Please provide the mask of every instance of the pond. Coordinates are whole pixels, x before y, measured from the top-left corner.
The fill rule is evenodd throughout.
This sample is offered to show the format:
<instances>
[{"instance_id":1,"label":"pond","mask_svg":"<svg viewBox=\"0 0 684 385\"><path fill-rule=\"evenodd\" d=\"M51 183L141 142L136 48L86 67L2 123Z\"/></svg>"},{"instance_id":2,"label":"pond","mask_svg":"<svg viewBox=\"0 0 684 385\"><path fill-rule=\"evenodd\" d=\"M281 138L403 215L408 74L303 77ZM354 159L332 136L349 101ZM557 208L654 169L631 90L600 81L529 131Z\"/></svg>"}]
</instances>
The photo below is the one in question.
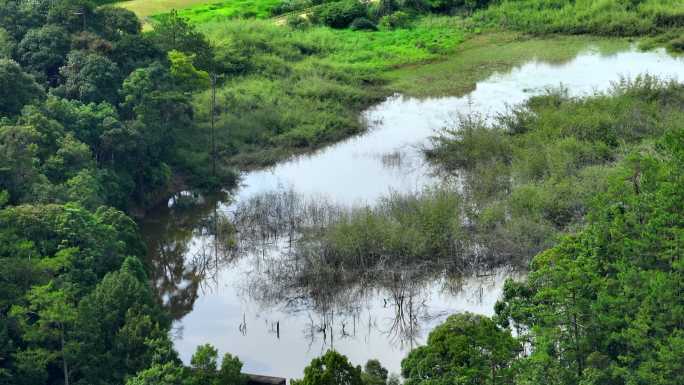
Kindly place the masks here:
<instances>
[{"instance_id":1,"label":"pond","mask_svg":"<svg viewBox=\"0 0 684 385\"><path fill-rule=\"evenodd\" d=\"M271 168L245 173L237 190L220 196L198 198L188 206L189 194L181 194L148 216L142 226L148 243L155 287L175 318L175 345L186 364L198 344L211 343L223 352L240 356L246 372L299 379L310 360L332 347L360 365L370 358L378 358L390 371L398 374L401 360L411 348L423 343L430 330L450 314L466 311L491 315L506 278L522 275L513 265L484 269L452 269L449 265L394 268L361 275L343 271L317 276L302 283L298 265L287 258L294 232L288 221L326 222L326 213L343 207L371 205L391 192L410 193L441 182L440 176L424 161L421 150L435 130L453 122L461 114L478 113L490 118L552 87L564 86L572 96L604 91L621 78L645 73L684 80L684 62L662 51L642 52L632 49L607 55L589 48L568 62L551 64L533 60L506 73L498 73L476 84L475 90L464 96L417 100L396 95L366 111L362 117L369 126L368 132L310 154L278 164ZM221 236L238 230L238 237Z\"/></svg>"}]
</instances>

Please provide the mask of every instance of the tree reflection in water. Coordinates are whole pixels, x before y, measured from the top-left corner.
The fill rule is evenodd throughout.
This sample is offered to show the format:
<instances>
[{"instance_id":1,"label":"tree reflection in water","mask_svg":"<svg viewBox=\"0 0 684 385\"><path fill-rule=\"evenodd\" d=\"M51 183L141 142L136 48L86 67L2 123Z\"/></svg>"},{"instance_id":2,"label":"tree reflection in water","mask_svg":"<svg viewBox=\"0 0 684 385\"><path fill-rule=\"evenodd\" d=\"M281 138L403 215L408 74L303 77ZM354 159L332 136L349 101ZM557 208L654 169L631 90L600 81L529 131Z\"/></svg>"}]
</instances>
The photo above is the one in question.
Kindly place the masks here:
<instances>
[{"instance_id":1,"label":"tree reflection in water","mask_svg":"<svg viewBox=\"0 0 684 385\"><path fill-rule=\"evenodd\" d=\"M371 256L350 260L342 259L331 250L323 238L326 228L350 213L351 209L335 205L323 198L304 198L290 189L256 195L236 204L224 204L226 197L181 197L168 207L161 208L142 225L147 238L154 282L162 301L178 320L191 311L199 292L216 287L219 273L236 261L246 268L240 288L243 297L265 309L278 309L287 314L308 314L309 323L303 332L310 344L310 349L319 349L322 354L338 341L350 338L369 340L372 333L383 333L395 346L412 348L426 332L420 327L446 315L427 306L437 281L443 294L455 296L463 293L463 280L479 271L489 271L498 266L498 261L476 259L466 251L451 258L392 258ZM382 299L387 316L374 314L370 302ZM270 321L269 332L280 339L280 328L280 320ZM238 329L244 336L249 332L245 316Z\"/></svg>"},{"instance_id":2,"label":"tree reflection in water","mask_svg":"<svg viewBox=\"0 0 684 385\"><path fill-rule=\"evenodd\" d=\"M203 196L183 191L173 196L167 205L161 205L148 214L140 225L148 248L148 263L152 281L161 302L176 320L180 319L192 310L199 291L204 290L215 284L218 272L225 262L231 259L234 242L232 239L234 232L227 218L217 211L218 203L226 199L226 194Z\"/></svg>"},{"instance_id":3,"label":"tree reflection in water","mask_svg":"<svg viewBox=\"0 0 684 385\"><path fill-rule=\"evenodd\" d=\"M449 258L394 258L371 256L346 260L331 250L325 239L325 229L349 213L350 209L334 205L324 199L303 198L290 189L258 195L235 206L232 221L235 225L241 258L251 258L251 268L243 288L243 295L268 309L277 308L289 313L307 312L310 324L304 332L312 345L319 340L322 352L334 345L336 339L355 338L361 331L362 315L370 300L382 297L386 308L391 309L391 319L376 320L371 313L368 317L367 339L373 330L383 333L399 347L413 347L422 335L421 325L447 314L433 312L427 305L434 283L440 281L444 295L462 295L464 277L470 277L480 271L490 271L479 276L491 276L491 270L501 265L501 261L484 258L474 258L475 251L467 251ZM482 286L469 295L482 297Z\"/></svg>"}]
</instances>

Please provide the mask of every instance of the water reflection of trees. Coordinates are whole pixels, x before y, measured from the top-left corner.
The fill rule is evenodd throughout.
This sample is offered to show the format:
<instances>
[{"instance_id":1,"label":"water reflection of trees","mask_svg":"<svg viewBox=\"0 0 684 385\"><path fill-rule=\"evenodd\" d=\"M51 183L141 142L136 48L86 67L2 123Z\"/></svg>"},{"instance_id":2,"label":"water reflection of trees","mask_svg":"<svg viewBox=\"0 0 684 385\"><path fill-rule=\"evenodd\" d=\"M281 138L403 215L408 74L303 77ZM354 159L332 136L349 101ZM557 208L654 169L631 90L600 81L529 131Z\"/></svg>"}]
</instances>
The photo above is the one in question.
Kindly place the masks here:
<instances>
[{"instance_id":1,"label":"water reflection of trees","mask_svg":"<svg viewBox=\"0 0 684 385\"><path fill-rule=\"evenodd\" d=\"M234 244L232 226L225 217L218 212L218 202L225 199L224 195L201 196L185 192L175 195L171 198L168 205L159 206L147 216L141 226L148 248L148 264L152 280L160 301L169 311L175 319L179 319L191 311L200 291L207 288L216 278L219 270L231 254Z\"/></svg>"},{"instance_id":2,"label":"water reflection of trees","mask_svg":"<svg viewBox=\"0 0 684 385\"><path fill-rule=\"evenodd\" d=\"M305 333L312 343L320 341L322 351L334 345L336 339L363 337L359 333L384 333L395 345L413 347L423 334L422 324L446 315L429 308L428 304L436 282L441 282L440 292L451 295L463 294L465 277L495 268L501 261L473 257L478 251L462 249L461 255L447 257L401 258L373 255L344 258L330 244L326 229L355 210L334 205L323 199L303 198L289 189L258 195L235 206L233 214L240 254L252 258L252 268L245 283L244 291L247 296L265 308L276 308L289 313L307 313L309 320ZM389 318L378 321L369 313L367 322L363 321L365 310L375 305L368 302L382 300ZM479 293L469 293L472 297L483 296Z\"/></svg>"},{"instance_id":3,"label":"water reflection of trees","mask_svg":"<svg viewBox=\"0 0 684 385\"><path fill-rule=\"evenodd\" d=\"M442 285L436 290L451 295L463 294L465 280L477 271L487 271L499 262L472 256L478 251L461 246L448 248L450 255L427 256L419 258L390 255L355 255L353 259L342 256L331 245L326 230L361 208L341 207L321 198L303 197L290 189L259 194L230 206L219 204L226 197L181 198L167 207L162 207L142 225L148 241L153 279L161 299L177 320L191 311L199 292L216 285L219 272L238 258L248 270L244 273L243 295L264 308L274 309L293 314L307 314L309 321L304 333L314 349L319 344L322 351L334 346L335 342L350 338L368 339L375 334L383 334L396 345L411 348L424 335L422 326L434 319L445 316L427 305L435 290L435 281ZM280 337L280 324L276 320L271 327L276 338ZM403 210L402 205L411 202L396 202L394 210ZM247 333L246 321L240 327L240 332Z\"/></svg>"}]
</instances>

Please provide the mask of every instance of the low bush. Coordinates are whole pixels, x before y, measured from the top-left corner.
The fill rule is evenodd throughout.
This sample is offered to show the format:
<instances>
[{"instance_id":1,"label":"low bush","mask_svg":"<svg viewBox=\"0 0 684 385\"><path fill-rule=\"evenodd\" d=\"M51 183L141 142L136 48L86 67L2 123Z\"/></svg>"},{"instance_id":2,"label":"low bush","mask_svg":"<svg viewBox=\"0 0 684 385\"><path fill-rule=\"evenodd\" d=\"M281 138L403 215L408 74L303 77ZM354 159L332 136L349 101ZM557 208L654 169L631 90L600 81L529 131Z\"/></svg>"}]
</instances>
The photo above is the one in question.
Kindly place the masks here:
<instances>
[{"instance_id":1,"label":"low bush","mask_svg":"<svg viewBox=\"0 0 684 385\"><path fill-rule=\"evenodd\" d=\"M664 33L671 29L684 27L684 2L680 0L650 0L636 1L614 0L581 0L576 1L562 0L551 1L545 0L505 0L475 14L475 23L518 30L537 34L556 33L605 35L610 36L639 36Z\"/></svg>"},{"instance_id":2,"label":"low bush","mask_svg":"<svg viewBox=\"0 0 684 385\"><path fill-rule=\"evenodd\" d=\"M424 0L430 11L438 13L449 13L458 11L470 13L478 9L484 8L494 1L488 0Z\"/></svg>"},{"instance_id":3,"label":"low bush","mask_svg":"<svg viewBox=\"0 0 684 385\"><path fill-rule=\"evenodd\" d=\"M367 18L363 17L359 17L361 18L356 18L350 25L350 29L357 31L359 30L363 30L372 31L377 30L377 25Z\"/></svg>"},{"instance_id":4,"label":"low bush","mask_svg":"<svg viewBox=\"0 0 684 385\"><path fill-rule=\"evenodd\" d=\"M311 26L312 24L310 20L305 16L300 15L296 14L297 15L292 15L288 17L286 22L289 27L300 30L305 29Z\"/></svg>"},{"instance_id":5,"label":"low bush","mask_svg":"<svg viewBox=\"0 0 684 385\"><path fill-rule=\"evenodd\" d=\"M429 159L445 170L459 176L463 184L462 192L471 208L469 219L476 230L472 237L485 255L509 254L514 249L528 257L548 246L559 233L581 226L594 197L608 189L607 181L624 165L623 153L649 153L654 151L651 141L676 128L683 115L678 106L684 102L684 85L647 76L642 77L618 82L610 92L585 98L570 98L562 90L533 98L493 124L486 124L476 117L462 118L455 127L445 129L433 139L432 147L426 150ZM518 229L523 225L530 231L534 236L523 236Z\"/></svg>"},{"instance_id":6,"label":"low bush","mask_svg":"<svg viewBox=\"0 0 684 385\"><path fill-rule=\"evenodd\" d=\"M366 17L367 13L366 6L356 0L346 0L338 2L325 4L315 11L316 17L321 23L334 28L347 28L356 18Z\"/></svg>"},{"instance_id":7,"label":"low bush","mask_svg":"<svg viewBox=\"0 0 684 385\"><path fill-rule=\"evenodd\" d=\"M291 12L300 10L308 8L315 4L310 0L286 0L274 6L270 11L271 16L275 16L285 14Z\"/></svg>"},{"instance_id":8,"label":"low bush","mask_svg":"<svg viewBox=\"0 0 684 385\"><path fill-rule=\"evenodd\" d=\"M409 13L402 11L397 11L389 15L383 16L380 21L380 24L383 29L387 29L389 30L394 29L407 28L410 26L412 19L411 15Z\"/></svg>"}]
</instances>

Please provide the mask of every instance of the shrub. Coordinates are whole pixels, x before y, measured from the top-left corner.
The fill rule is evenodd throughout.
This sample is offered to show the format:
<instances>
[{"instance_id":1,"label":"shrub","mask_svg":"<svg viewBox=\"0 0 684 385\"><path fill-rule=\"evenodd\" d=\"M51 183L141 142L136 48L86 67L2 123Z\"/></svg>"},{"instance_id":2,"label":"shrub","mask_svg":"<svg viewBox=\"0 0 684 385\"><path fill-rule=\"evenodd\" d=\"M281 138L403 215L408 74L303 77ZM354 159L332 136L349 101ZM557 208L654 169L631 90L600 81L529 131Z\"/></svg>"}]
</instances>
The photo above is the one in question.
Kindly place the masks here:
<instances>
[{"instance_id":1,"label":"shrub","mask_svg":"<svg viewBox=\"0 0 684 385\"><path fill-rule=\"evenodd\" d=\"M317 19L324 24L334 28L347 28L356 18L365 17L367 12L365 6L356 0L346 0L338 2L326 4L322 6L317 10L316 15Z\"/></svg>"},{"instance_id":2,"label":"shrub","mask_svg":"<svg viewBox=\"0 0 684 385\"><path fill-rule=\"evenodd\" d=\"M513 383L513 372L512 365L516 356L521 349L518 341L511 335L510 331L499 327L488 317L468 313L451 315L443 324L435 328L430 334L426 345L413 349L401 363L402 372L406 385L459 383L466 384L480 384Z\"/></svg>"},{"instance_id":3,"label":"shrub","mask_svg":"<svg viewBox=\"0 0 684 385\"><path fill-rule=\"evenodd\" d=\"M360 367L355 367L348 361L347 357L340 354L332 350L328 350L324 356L311 360L311 364L304 369L304 379L290 381L294 385L330 385L334 384L355 385L363 385Z\"/></svg>"},{"instance_id":4,"label":"shrub","mask_svg":"<svg viewBox=\"0 0 684 385\"><path fill-rule=\"evenodd\" d=\"M389 15L400 7L396 0L378 0L369 4L369 14L372 19L377 20L384 16Z\"/></svg>"},{"instance_id":5,"label":"shrub","mask_svg":"<svg viewBox=\"0 0 684 385\"><path fill-rule=\"evenodd\" d=\"M311 26L311 22L310 21L306 16L298 15L292 15L287 18L287 25L294 29L296 29L300 30L305 29Z\"/></svg>"},{"instance_id":6,"label":"shrub","mask_svg":"<svg viewBox=\"0 0 684 385\"><path fill-rule=\"evenodd\" d=\"M668 45L668 48L673 51L678 52L684 52L684 36L680 36L670 41Z\"/></svg>"},{"instance_id":7,"label":"shrub","mask_svg":"<svg viewBox=\"0 0 684 385\"><path fill-rule=\"evenodd\" d=\"M314 5L311 0L287 0L271 8L270 12L271 16L275 16L280 15L287 13L308 8Z\"/></svg>"},{"instance_id":8,"label":"shrub","mask_svg":"<svg viewBox=\"0 0 684 385\"><path fill-rule=\"evenodd\" d=\"M460 118L456 126L452 128L445 128L432 138L432 148L425 150L428 158L439 163L447 169L472 169L479 164L490 166L495 163L510 164L512 147L507 133L500 129L488 127L483 117L477 116L465 116Z\"/></svg>"},{"instance_id":9,"label":"shrub","mask_svg":"<svg viewBox=\"0 0 684 385\"><path fill-rule=\"evenodd\" d=\"M364 17L360 17L360 18L353 19L355 20L350 24L350 29L355 30L363 30L372 31L377 30L377 26L370 20L369 19Z\"/></svg>"},{"instance_id":10,"label":"shrub","mask_svg":"<svg viewBox=\"0 0 684 385\"><path fill-rule=\"evenodd\" d=\"M406 12L402 11L398 11L386 16L381 18L380 24L383 29L391 29L408 28L411 23L411 15Z\"/></svg>"},{"instance_id":11,"label":"shrub","mask_svg":"<svg viewBox=\"0 0 684 385\"><path fill-rule=\"evenodd\" d=\"M425 4L429 7L432 12L445 13L454 12L452 11L459 10L464 11L468 13L472 12L478 9L486 7L492 1L488 0L425 0Z\"/></svg>"},{"instance_id":12,"label":"shrub","mask_svg":"<svg viewBox=\"0 0 684 385\"><path fill-rule=\"evenodd\" d=\"M496 25L537 34L553 33L590 34L617 36L637 36L650 34L684 26L684 8L678 0L605 0L600 1L534 0L502 1L485 9L485 3L478 0L453 0L451 1L464 3L464 9L471 11L481 9L474 17L492 26ZM428 0L431 5L436 4L441 6L451 0Z\"/></svg>"}]
</instances>

